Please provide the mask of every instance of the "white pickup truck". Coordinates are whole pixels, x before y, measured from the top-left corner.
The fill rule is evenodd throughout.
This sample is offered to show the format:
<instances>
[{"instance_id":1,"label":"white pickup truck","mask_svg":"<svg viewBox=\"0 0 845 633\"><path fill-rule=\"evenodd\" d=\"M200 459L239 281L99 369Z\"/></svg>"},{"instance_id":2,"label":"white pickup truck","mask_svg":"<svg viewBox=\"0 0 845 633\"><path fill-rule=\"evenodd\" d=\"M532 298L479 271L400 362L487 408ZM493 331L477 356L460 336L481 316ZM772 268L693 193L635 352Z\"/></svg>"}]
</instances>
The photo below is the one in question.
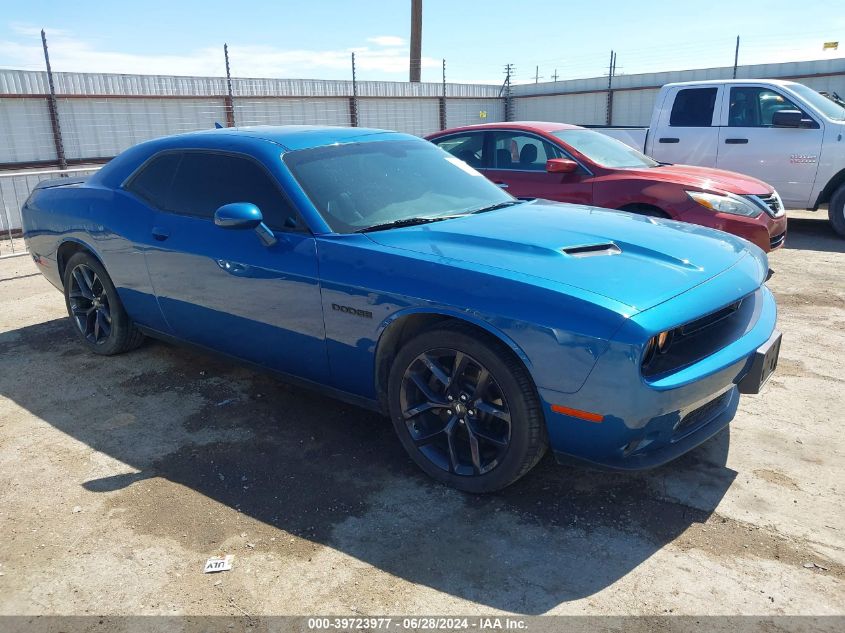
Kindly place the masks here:
<instances>
[{"instance_id":1,"label":"white pickup truck","mask_svg":"<svg viewBox=\"0 0 845 633\"><path fill-rule=\"evenodd\" d=\"M845 107L800 83L776 80L720 80L674 83L663 86L657 97L649 128L597 127L598 131L618 139L661 162L713 167L744 173L767 182L778 191L786 208L815 210L824 205L828 206L829 219L835 231L845 238Z\"/></svg>"}]
</instances>

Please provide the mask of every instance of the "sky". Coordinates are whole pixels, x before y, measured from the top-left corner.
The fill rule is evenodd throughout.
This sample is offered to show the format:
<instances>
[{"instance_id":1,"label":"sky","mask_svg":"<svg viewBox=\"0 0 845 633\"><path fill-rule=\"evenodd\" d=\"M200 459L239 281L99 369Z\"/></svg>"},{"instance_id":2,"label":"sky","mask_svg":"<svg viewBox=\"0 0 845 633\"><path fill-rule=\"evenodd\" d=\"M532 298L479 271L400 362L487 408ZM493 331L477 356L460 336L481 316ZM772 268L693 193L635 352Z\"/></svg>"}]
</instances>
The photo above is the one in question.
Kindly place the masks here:
<instances>
[{"instance_id":1,"label":"sky","mask_svg":"<svg viewBox=\"0 0 845 633\"><path fill-rule=\"evenodd\" d=\"M355 52L358 79L407 81L411 0L236 0L145 0L130 3L117 0L0 0L0 67L44 70L39 29L46 29L53 70L58 71L224 76L223 43L228 43L233 77L350 79L350 53ZM733 65L736 35L741 35L739 64L764 63L845 57L845 14L828 0L711 0L703 2L649 0L576 2L537 0L423 0L422 81L441 81L441 60L445 58L447 81L501 84L506 63L515 65L515 83L569 79L605 75L611 48L617 52L617 75ZM839 51L823 51L823 42L840 41Z\"/></svg>"}]
</instances>

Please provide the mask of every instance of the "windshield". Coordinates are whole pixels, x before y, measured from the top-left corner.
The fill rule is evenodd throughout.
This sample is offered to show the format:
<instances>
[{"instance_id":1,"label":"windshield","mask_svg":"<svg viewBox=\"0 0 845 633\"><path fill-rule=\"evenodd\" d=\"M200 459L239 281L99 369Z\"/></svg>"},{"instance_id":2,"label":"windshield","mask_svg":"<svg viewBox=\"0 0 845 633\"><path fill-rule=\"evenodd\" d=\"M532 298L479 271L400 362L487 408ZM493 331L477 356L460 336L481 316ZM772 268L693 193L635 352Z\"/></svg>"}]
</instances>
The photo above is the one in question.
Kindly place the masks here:
<instances>
[{"instance_id":1,"label":"windshield","mask_svg":"<svg viewBox=\"0 0 845 633\"><path fill-rule=\"evenodd\" d=\"M812 89L802 84L788 84L788 89L800 96L828 118L835 120L845 120L845 109L830 99L824 96Z\"/></svg>"},{"instance_id":2,"label":"windshield","mask_svg":"<svg viewBox=\"0 0 845 633\"><path fill-rule=\"evenodd\" d=\"M598 165L609 168L632 168L655 167L660 164L649 158L640 152L617 140L600 133L584 129L567 129L557 131L552 134L577 151Z\"/></svg>"},{"instance_id":3,"label":"windshield","mask_svg":"<svg viewBox=\"0 0 845 633\"><path fill-rule=\"evenodd\" d=\"M296 151L284 154L283 160L314 205L334 232L344 233L364 230L370 227L421 218L435 218L468 213L495 205L514 202L513 198L465 163L423 139L343 144Z\"/></svg>"}]
</instances>

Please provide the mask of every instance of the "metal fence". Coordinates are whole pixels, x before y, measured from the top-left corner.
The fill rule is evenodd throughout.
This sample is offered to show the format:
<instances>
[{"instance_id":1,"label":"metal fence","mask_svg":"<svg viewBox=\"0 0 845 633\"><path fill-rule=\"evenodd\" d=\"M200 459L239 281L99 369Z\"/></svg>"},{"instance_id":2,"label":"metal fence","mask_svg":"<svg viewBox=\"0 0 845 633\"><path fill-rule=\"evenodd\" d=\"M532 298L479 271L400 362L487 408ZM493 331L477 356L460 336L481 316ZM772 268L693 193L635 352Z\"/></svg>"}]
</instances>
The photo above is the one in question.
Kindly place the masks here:
<instances>
[{"instance_id":1,"label":"metal fence","mask_svg":"<svg viewBox=\"0 0 845 633\"><path fill-rule=\"evenodd\" d=\"M86 176L98 171L98 165L63 170L55 169L0 172L0 258L25 252L23 241L19 235L21 224L21 208L33 189L40 181L58 178Z\"/></svg>"},{"instance_id":2,"label":"metal fence","mask_svg":"<svg viewBox=\"0 0 845 633\"><path fill-rule=\"evenodd\" d=\"M444 128L510 119L555 121L586 125L647 125L659 87L673 81L729 78L735 69L731 67L716 68L509 85L503 94L501 86L476 84L284 79L252 79L216 77L189 77L31 71L0 69L0 256L21 247L10 239L20 228L20 207L37 181L57 175L56 166L71 165L73 175L91 173L91 163L101 163L138 142L170 134L210 128L215 126L307 124L372 127L396 130L422 136ZM738 78L766 77L795 79L816 89L845 94L845 59L836 59L737 67Z\"/></svg>"}]
</instances>

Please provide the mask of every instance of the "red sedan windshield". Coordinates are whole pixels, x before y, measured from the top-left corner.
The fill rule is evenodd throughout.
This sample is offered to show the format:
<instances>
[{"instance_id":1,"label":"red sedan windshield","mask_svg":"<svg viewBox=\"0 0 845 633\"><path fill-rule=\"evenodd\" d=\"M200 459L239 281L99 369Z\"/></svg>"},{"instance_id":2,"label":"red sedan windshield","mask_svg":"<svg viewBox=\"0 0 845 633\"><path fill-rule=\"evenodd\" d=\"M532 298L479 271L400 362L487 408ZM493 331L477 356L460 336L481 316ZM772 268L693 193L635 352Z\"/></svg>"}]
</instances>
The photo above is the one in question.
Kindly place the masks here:
<instances>
[{"instance_id":1,"label":"red sedan windshield","mask_svg":"<svg viewBox=\"0 0 845 633\"><path fill-rule=\"evenodd\" d=\"M609 168L646 168L655 167L660 164L649 158L640 152L617 140L600 133L584 129L567 129L552 132L552 135L558 138L573 149L597 164Z\"/></svg>"}]
</instances>

